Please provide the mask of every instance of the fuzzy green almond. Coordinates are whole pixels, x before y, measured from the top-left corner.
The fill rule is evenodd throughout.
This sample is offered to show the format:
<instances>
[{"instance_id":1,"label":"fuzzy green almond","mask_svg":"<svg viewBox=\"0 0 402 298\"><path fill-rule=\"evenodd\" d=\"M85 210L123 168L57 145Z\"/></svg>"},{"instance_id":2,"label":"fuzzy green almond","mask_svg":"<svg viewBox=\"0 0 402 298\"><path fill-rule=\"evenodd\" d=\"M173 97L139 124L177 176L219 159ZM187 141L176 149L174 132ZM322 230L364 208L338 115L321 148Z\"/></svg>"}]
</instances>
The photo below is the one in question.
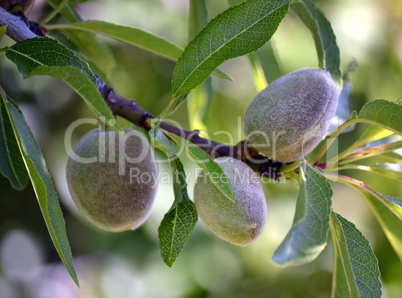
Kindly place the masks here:
<instances>
[{"instance_id":1,"label":"fuzzy green almond","mask_svg":"<svg viewBox=\"0 0 402 298\"><path fill-rule=\"evenodd\" d=\"M335 114L338 100L338 89L328 72L322 69L305 68L287 74L274 81L254 98L249 105L245 113L244 127L248 143L268 157L281 162L290 162L299 160L311 152L325 136L331 120Z\"/></svg>"},{"instance_id":2,"label":"fuzzy green almond","mask_svg":"<svg viewBox=\"0 0 402 298\"><path fill-rule=\"evenodd\" d=\"M119 232L137 228L146 220L150 212L156 195L158 170L153 151L146 138L137 131L131 130L124 130L124 136L118 132L110 130L102 131L94 129L79 140L69 157L66 170L67 180L70 192L74 201L81 212L88 220L101 229L112 232Z\"/></svg>"},{"instance_id":3,"label":"fuzzy green almond","mask_svg":"<svg viewBox=\"0 0 402 298\"><path fill-rule=\"evenodd\" d=\"M194 189L194 202L198 215L208 228L215 234L222 239L239 246L245 246L256 240L263 230L265 223L267 212L266 201L263 190L257 176L248 165L238 160L228 157L221 157L214 160L219 164L226 176L224 177L209 177L203 170L197 178ZM226 179L234 196L234 202L225 196L213 183L210 179Z\"/></svg>"}]
</instances>

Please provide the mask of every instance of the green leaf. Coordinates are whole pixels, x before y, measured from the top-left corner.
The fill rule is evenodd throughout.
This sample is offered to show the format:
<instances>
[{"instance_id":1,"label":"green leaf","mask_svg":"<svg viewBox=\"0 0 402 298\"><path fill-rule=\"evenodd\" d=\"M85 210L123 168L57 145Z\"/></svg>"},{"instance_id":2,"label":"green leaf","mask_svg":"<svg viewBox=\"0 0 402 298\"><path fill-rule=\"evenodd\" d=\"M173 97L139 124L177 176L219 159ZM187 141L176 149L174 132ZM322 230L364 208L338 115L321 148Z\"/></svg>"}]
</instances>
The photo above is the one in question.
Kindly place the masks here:
<instances>
[{"instance_id":1,"label":"green leaf","mask_svg":"<svg viewBox=\"0 0 402 298\"><path fill-rule=\"evenodd\" d=\"M11 186L15 189L19 190L23 190L26 186L28 182L28 174L25 168L25 165L20 152L8 114L6 108L4 104L6 95L0 85L0 95L2 99L0 102L0 173L7 178L10 182Z\"/></svg>"},{"instance_id":2,"label":"green leaf","mask_svg":"<svg viewBox=\"0 0 402 298\"><path fill-rule=\"evenodd\" d=\"M105 123L115 123L114 116L97 89L95 77L88 67L89 66L71 51L55 40L50 38L34 38L19 42L7 49L6 57L16 64L24 79L37 75L46 75L61 79L73 88L85 101L98 117L101 117ZM120 127L116 124L115 128L120 129Z\"/></svg>"},{"instance_id":3,"label":"green leaf","mask_svg":"<svg viewBox=\"0 0 402 298\"><path fill-rule=\"evenodd\" d=\"M34 139L29 127L20 111L4 97L2 97L3 107L7 112L18 146L20 152L26 166L27 171L40 206L41 211L53 243L60 257L76 284L78 285L77 276L74 267L72 255L66 233L64 219L60 207L57 194L52 180L39 147Z\"/></svg>"},{"instance_id":4,"label":"green leaf","mask_svg":"<svg viewBox=\"0 0 402 298\"><path fill-rule=\"evenodd\" d=\"M334 261L332 297L337 297L341 298L346 297L381 297L381 291L380 272L378 266L378 262L368 241L354 225L338 214L332 212L331 219L331 228L334 250Z\"/></svg>"},{"instance_id":5,"label":"green leaf","mask_svg":"<svg viewBox=\"0 0 402 298\"><path fill-rule=\"evenodd\" d=\"M89 32L101 34L122 42L138 47L173 61L177 61L177 60L183 51L179 46L161 37L137 28L118 25L101 21L88 21L84 22L62 25L53 25L48 27L51 29L58 29L69 32L76 31ZM213 74L221 78L232 80L231 77L221 70L217 69Z\"/></svg>"},{"instance_id":6,"label":"green leaf","mask_svg":"<svg viewBox=\"0 0 402 298\"><path fill-rule=\"evenodd\" d=\"M269 40L264 46L259 49L256 53L258 55L261 65L262 68L267 81L272 82L281 76L281 72L278 60L276 56L276 54L271 42Z\"/></svg>"},{"instance_id":7,"label":"green leaf","mask_svg":"<svg viewBox=\"0 0 402 298\"><path fill-rule=\"evenodd\" d=\"M164 217L158 230L159 241L160 241L161 254L166 264L171 267L183 249L187 241L197 222L198 218L194 203L188 198L186 176L182 163L176 155L171 161L175 200L170 210Z\"/></svg>"},{"instance_id":8,"label":"green leaf","mask_svg":"<svg viewBox=\"0 0 402 298\"><path fill-rule=\"evenodd\" d=\"M154 141L153 146L158 149L162 151L166 154L168 158L174 158L176 155L177 151L175 147L174 148L174 143L172 142L168 139L160 128L160 123L157 123L154 127L154 128L149 131L149 134L152 140Z\"/></svg>"},{"instance_id":9,"label":"green leaf","mask_svg":"<svg viewBox=\"0 0 402 298\"><path fill-rule=\"evenodd\" d=\"M176 61L183 51L180 47L165 39L140 29L136 28L118 25L100 21L87 21L85 22L80 22L71 24L50 26L50 28L54 29L83 31L101 34L128 44L136 46L171 60Z\"/></svg>"},{"instance_id":10,"label":"green leaf","mask_svg":"<svg viewBox=\"0 0 402 298\"><path fill-rule=\"evenodd\" d=\"M171 267L184 247L185 244L196 224L198 218L193 201L187 200L177 204L175 208L169 211L164 217L158 230L158 232L160 243L161 253L165 263L170 267Z\"/></svg>"},{"instance_id":11,"label":"green leaf","mask_svg":"<svg viewBox=\"0 0 402 298\"><path fill-rule=\"evenodd\" d=\"M181 252L197 222L198 216L193 202L188 199L186 176L182 163L175 153L177 153L173 143L162 132L158 125L150 131L151 138L159 144L158 148L165 152L170 161L172 169L173 185L175 200L171 208L164 217L158 230L158 234L160 243L161 254L166 264L171 267Z\"/></svg>"},{"instance_id":12,"label":"green leaf","mask_svg":"<svg viewBox=\"0 0 402 298\"><path fill-rule=\"evenodd\" d=\"M113 69L116 65L115 60L112 53L105 43L99 39L95 33L89 32L65 29L64 32L69 37L69 41L73 43L77 50L81 52L90 63L94 70L104 81L108 81L108 77ZM76 10L70 5L66 6L60 12L63 16L65 20L64 22L71 23L82 22L83 20ZM58 2L53 0L50 2ZM57 9L53 12L53 13L57 12Z\"/></svg>"},{"instance_id":13,"label":"green leaf","mask_svg":"<svg viewBox=\"0 0 402 298\"><path fill-rule=\"evenodd\" d=\"M397 152L400 151L402 150L398 150L393 152L388 152L380 156L391 162L396 163L402 163L402 152Z\"/></svg>"},{"instance_id":14,"label":"green leaf","mask_svg":"<svg viewBox=\"0 0 402 298\"><path fill-rule=\"evenodd\" d=\"M206 121L212 102L212 81L210 77L205 82L199 86L189 95L190 99L188 102L188 112L190 116L190 126L192 130L200 130L206 132L208 131ZM189 35L190 40L196 36L208 22L207 14L207 9L205 0L190 0Z\"/></svg>"},{"instance_id":15,"label":"green leaf","mask_svg":"<svg viewBox=\"0 0 402 298\"><path fill-rule=\"evenodd\" d=\"M175 201L171 209L175 208L179 202L183 202L189 199L187 192L187 185L186 176L183 165L177 155L178 153L175 147L175 143L167 138L160 128L158 123L149 133L151 138L157 143L157 146L154 145L154 147L160 149L166 154L169 159L173 172L173 184L175 197Z\"/></svg>"},{"instance_id":16,"label":"green leaf","mask_svg":"<svg viewBox=\"0 0 402 298\"><path fill-rule=\"evenodd\" d=\"M112 53L105 43L102 42L95 34L88 32L79 32L71 30L65 30L65 33L68 35L69 39L74 45L84 56L91 64L96 71L98 75L103 77L104 81L108 78L115 67L116 63Z\"/></svg>"},{"instance_id":17,"label":"green leaf","mask_svg":"<svg viewBox=\"0 0 402 298\"><path fill-rule=\"evenodd\" d=\"M364 144L378 140L389 136L395 133L393 132L374 125L369 125L361 135L357 141L360 144Z\"/></svg>"},{"instance_id":18,"label":"green leaf","mask_svg":"<svg viewBox=\"0 0 402 298\"><path fill-rule=\"evenodd\" d=\"M402 105L384 100L375 100L365 104L358 115L358 119L363 122L375 125L392 131L399 134L402 134ZM374 132L370 132L371 134Z\"/></svg>"},{"instance_id":19,"label":"green leaf","mask_svg":"<svg viewBox=\"0 0 402 298\"><path fill-rule=\"evenodd\" d=\"M281 20L287 13L289 0L249 0L241 4L230 8L211 21L187 46L185 50L179 59L173 74L172 85L173 95L169 107L178 107L177 101L181 101L180 97L186 94L191 90L203 82L211 73L214 69L227 60L244 55L256 50L269 40L276 30ZM167 112L171 112L171 108L167 108Z\"/></svg>"},{"instance_id":20,"label":"green leaf","mask_svg":"<svg viewBox=\"0 0 402 298\"><path fill-rule=\"evenodd\" d=\"M339 170L343 170L348 169L365 171L380 175L402 182L402 165L400 164L388 163L380 163L375 166L353 165L355 164L339 167Z\"/></svg>"},{"instance_id":21,"label":"green leaf","mask_svg":"<svg viewBox=\"0 0 402 298\"><path fill-rule=\"evenodd\" d=\"M225 174L218 164L212 160L210 156L204 151L194 144L180 137L173 134L169 133L169 137L178 145L184 147L194 160L206 173L210 177L223 177ZM229 185L225 179L210 179L214 184L228 199L234 202L234 197Z\"/></svg>"},{"instance_id":22,"label":"green leaf","mask_svg":"<svg viewBox=\"0 0 402 298\"><path fill-rule=\"evenodd\" d=\"M59 13L60 13L65 16L71 16L71 15L76 13L74 9L72 8L72 4L83 2L87 2L89 0L48 0L47 2L55 9L40 23L46 23L48 22ZM70 11L67 14L66 11Z\"/></svg>"},{"instance_id":23,"label":"green leaf","mask_svg":"<svg viewBox=\"0 0 402 298\"><path fill-rule=\"evenodd\" d=\"M3 25L5 26L1 26L0 29L0 41L2 40L5 34L7 29L7 25Z\"/></svg>"},{"instance_id":24,"label":"green leaf","mask_svg":"<svg viewBox=\"0 0 402 298\"><path fill-rule=\"evenodd\" d=\"M317 257L326 246L328 233L330 227L329 225L331 210L331 199L333 192L330 184L320 172L308 165L305 161L301 161L300 165L299 184L299 191L294 219L292 227L281 244L274 253L272 258L276 263L290 265L303 264L311 261Z\"/></svg>"},{"instance_id":25,"label":"green leaf","mask_svg":"<svg viewBox=\"0 0 402 298\"><path fill-rule=\"evenodd\" d=\"M375 196L365 193L363 193L368 201L371 208L382 228L389 241L402 262L402 200L399 198L389 197Z\"/></svg>"},{"instance_id":26,"label":"green leaf","mask_svg":"<svg viewBox=\"0 0 402 298\"><path fill-rule=\"evenodd\" d=\"M296 2L292 3L292 8L311 32L315 43L320 68L325 67L326 70L330 72L333 79L340 85L341 74L339 66L340 66L340 52L336 42L336 37L333 31L330 23L322 12L309 0L301 0L301 2Z\"/></svg>"}]
</instances>

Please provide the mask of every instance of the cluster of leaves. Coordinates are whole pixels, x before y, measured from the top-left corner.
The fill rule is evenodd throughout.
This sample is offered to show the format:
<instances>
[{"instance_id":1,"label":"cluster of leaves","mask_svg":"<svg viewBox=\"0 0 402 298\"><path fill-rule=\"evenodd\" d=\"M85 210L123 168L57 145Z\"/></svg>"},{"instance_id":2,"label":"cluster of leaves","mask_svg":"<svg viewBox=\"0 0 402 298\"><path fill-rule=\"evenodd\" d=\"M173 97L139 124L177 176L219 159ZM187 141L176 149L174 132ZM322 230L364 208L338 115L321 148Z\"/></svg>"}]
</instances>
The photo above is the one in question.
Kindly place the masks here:
<instances>
[{"instance_id":1,"label":"cluster of leaves","mask_svg":"<svg viewBox=\"0 0 402 298\"><path fill-rule=\"evenodd\" d=\"M138 47L177 62L172 79L172 98L160 117L167 117L185 100L199 91L209 93L211 86L207 80L211 74L226 79L231 78L217 67L223 62L236 57L248 54L256 78L265 79L256 66L264 66L266 62L256 50L269 40L291 8L311 32L316 46L319 67L325 67L331 74L335 82L341 85L340 58L335 36L328 21L320 10L309 0L248 0L236 5L230 1L231 7L209 22L206 18L206 1L190 0L191 40L184 50L171 42L140 29L96 21L83 21L71 5L77 1L50 0L55 11L45 20L49 21L58 13L64 23L48 25L50 32L61 30L68 38L76 53L55 39L46 37L25 40L3 49L8 59L15 63L24 79L37 75L46 75L62 79L81 96L96 115L108 121L115 118L97 90L95 77L88 64L106 81L114 60L107 48L98 38L98 34ZM282 264L303 264L314 260L327 245L329 232L332 236L334 252L333 296L367 297L380 297L381 289L377 260L368 242L352 223L333 211L331 207L332 188L329 180L336 180L356 188L364 195L393 247L402 261L402 199L383 196L362 182L333 172L345 169L369 171L402 182L401 157L395 152L402 147L402 141L393 141L372 145L374 141L381 140L390 135L402 134L402 105L380 99L366 104L359 113L353 112L348 120L323 142L316 151L305 160L283 167L284 176L299 189L293 225L283 241L273 255L273 261ZM22 114L15 103L0 88L0 172L9 179L12 186L19 190L24 189L29 179L33 185L42 213L55 247L73 279L78 283L71 252L66 235L64 222L53 183L40 150ZM209 174L222 174L221 168L200 148L179 137L164 131L155 123L150 136L171 161L175 201L160 224L159 233L162 256L167 265L172 266L190 235L197 221L197 213L188 195L184 169L177 152L175 144L184 146L201 167ZM365 123L370 125L352 146L329 160L324 171L314 167L338 135L356 123ZM389 159L389 163L364 167L355 162L379 155ZM215 185L232 201L233 196L227 184L219 182ZM1 27L1 38L5 32L5 27Z\"/></svg>"}]
</instances>

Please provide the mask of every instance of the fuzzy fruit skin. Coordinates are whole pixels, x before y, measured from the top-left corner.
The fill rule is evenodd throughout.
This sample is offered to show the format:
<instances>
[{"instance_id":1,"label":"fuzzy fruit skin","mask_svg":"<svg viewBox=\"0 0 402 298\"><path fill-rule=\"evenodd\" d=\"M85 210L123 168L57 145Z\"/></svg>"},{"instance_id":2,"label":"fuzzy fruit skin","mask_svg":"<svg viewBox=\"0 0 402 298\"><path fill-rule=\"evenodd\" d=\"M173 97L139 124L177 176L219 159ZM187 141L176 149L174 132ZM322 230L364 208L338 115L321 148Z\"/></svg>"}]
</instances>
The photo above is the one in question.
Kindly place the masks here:
<instances>
[{"instance_id":1,"label":"fuzzy fruit skin","mask_svg":"<svg viewBox=\"0 0 402 298\"><path fill-rule=\"evenodd\" d=\"M36 0L0 0L0 7L8 11L12 12L12 13L21 11L25 14L30 11L35 1Z\"/></svg>"},{"instance_id":2,"label":"fuzzy fruit skin","mask_svg":"<svg viewBox=\"0 0 402 298\"><path fill-rule=\"evenodd\" d=\"M66 172L67 180L70 192L74 201L81 212L88 220L101 229L112 232L118 232L137 228L146 220L150 212L156 195L158 170L153 151L145 137L138 132L127 138L125 144L119 145L119 133L115 131L102 131L94 129L81 138L73 150L76 155L83 158L97 157L97 161L89 163L78 162L70 155L67 163ZM125 155L118 153L124 151L127 156L134 159L138 157L138 161L134 163L127 161L124 164L118 159ZM115 158L109 150L109 140L114 140L114 144ZM100 148L106 148L104 158L99 153ZM125 171L124 175L119 175L119 163L120 169ZM126 135L135 131L125 130ZM130 174L130 168L134 174L132 178Z\"/></svg>"},{"instance_id":3,"label":"fuzzy fruit skin","mask_svg":"<svg viewBox=\"0 0 402 298\"><path fill-rule=\"evenodd\" d=\"M287 74L274 81L251 101L245 113L244 127L248 142L266 156L281 162L291 162L301 159L313 150L324 137L329 126L331 118L335 115L338 99L338 89L327 70L311 68L305 68Z\"/></svg>"},{"instance_id":4,"label":"fuzzy fruit skin","mask_svg":"<svg viewBox=\"0 0 402 298\"><path fill-rule=\"evenodd\" d=\"M231 201L221 193L211 181L204 171L201 172L196 181L194 189L194 202L198 215L208 228L215 234L222 239L239 246L246 246L255 240L262 232L265 224L267 209L265 196L259 181L251 168L241 161L228 157L222 157L214 160L219 164L223 171L227 176L227 180L234 197L235 202Z\"/></svg>"}]
</instances>

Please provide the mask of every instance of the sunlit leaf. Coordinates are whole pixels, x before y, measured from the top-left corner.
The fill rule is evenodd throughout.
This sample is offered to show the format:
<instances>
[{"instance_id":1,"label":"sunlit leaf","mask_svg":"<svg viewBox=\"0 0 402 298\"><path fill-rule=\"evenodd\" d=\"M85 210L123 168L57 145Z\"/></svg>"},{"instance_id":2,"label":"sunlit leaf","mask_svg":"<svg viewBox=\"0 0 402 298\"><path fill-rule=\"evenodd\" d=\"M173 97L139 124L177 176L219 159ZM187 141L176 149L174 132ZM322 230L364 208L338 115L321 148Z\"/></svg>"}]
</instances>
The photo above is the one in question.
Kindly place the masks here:
<instances>
[{"instance_id":1,"label":"sunlit leaf","mask_svg":"<svg viewBox=\"0 0 402 298\"><path fill-rule=\"evenodd\" d=\"M376 100L365 104L358 115L358 118L364 122L376 125L399 134L402 134L402 105L388 101L384 100Z\"/></svg>"},{"instance_id":2,"label":"sunlit leaf","mask_svg":"<svg viewBox=\"0 0 402 298\"><path fill-rule=\"evenodd\" d=\"M330 184L320 172L310 166L304 161L300 162L299 191L295 214L292 226L290 230L283 241L274 253L272 259L277 263L287 265L303 264L311 261L318 256L327 244L327 240L331 210L331 199L333 192Z\"/></svg>"},{"instance_id":3,"label":"sunlit leaf","mask_svg":"<svg viewBox=\"0 0 402 298\"><path fill-rule=\"evenodd\" d=\"M332 212L331 219L331 229L333 244L334 261L332 293L332 297L351 297L355 298L364 297L381 297L381 290L380 273L377 259L368 241L354 225L338 214Z\"/></svg>"},{"instance_id":4,"label":"sunlit leaf","mask_svg":"<svg viewBox=\"0 0 402 298\"><path fill-rule=\"evenodd\" d=\"M402 141L395 141L397 142L383 144L371 147L365 150L352 154L347 157L342 159L339 164L341 165L349 163L368 158L375 156L382 155L385 153L391 152L402 148ZM399 156L399 162L402 162L402 156ZM398 157L397 154L396 157Z\"/></svg>"},{"instance_id":5,"label":"sunlit leaf","mask_svg":"<svg viewBox=\"0 0 402 298\"><path fill-rule=\"evenodd\" d=\"M67 30L67 32L75 31L97 33L134 46L138 47L173 61L176 61L183 52L182 48L175 44L163 38L138 28L129 27L100 21L88 21L84 22L79 22L71 24L49 26L53 29ZM217 69L213 74L222 78L231 80L230 76L221 70Z\"/></svg>"},{"instance_id":6,"label":"sunlit leaf","mask_svg":"<svg viewBox=\"0 0 402 298\"><path fill-rule=\"evenodd\" d=\"M60 207L57 194L54 185L39 147L34 139L29 127L20 111L4 97L2 96L3 107L7 112L18 146L21 155L23 159L34 190L45 222L54 245L60 257L76 284L78 285L77 276L74 267L72 255L66 233L64 219Z\"/></svg>"},{"instance_id":7,"label":"sunlit leaf","mask_svg":"<svg viewBox=\"0 0 402 298\"><path fill-rule=\"evenodd\" d=\"M92 110L96 113L98 117L102 117L105 123L115 123L114 116L97 89L95 76L88 67L87 63L83 61L70 50L55 40L50 38L32 38L17 43L11 47L7 48L6 57L17 65L18 69L24 78L28 78L37 75L46 75L61 79L73 88L85 101ZM119 128L117 124L115 127Z\"/></svg>"},{"instance_id":8,"label":"sunlit leaf","mask_svg":"<svg viewBox=\"0 0 402 298\"><path fill-rule=\"evenodd\" d=\"M378 164L375 166L353 165L346 165L339 168L339 170L351 169L354 170L366 171L371 173L380 175L402 182L402 165L400 164L386 163L380 163L382 164Z\"/></svg>"}]
</instances>

